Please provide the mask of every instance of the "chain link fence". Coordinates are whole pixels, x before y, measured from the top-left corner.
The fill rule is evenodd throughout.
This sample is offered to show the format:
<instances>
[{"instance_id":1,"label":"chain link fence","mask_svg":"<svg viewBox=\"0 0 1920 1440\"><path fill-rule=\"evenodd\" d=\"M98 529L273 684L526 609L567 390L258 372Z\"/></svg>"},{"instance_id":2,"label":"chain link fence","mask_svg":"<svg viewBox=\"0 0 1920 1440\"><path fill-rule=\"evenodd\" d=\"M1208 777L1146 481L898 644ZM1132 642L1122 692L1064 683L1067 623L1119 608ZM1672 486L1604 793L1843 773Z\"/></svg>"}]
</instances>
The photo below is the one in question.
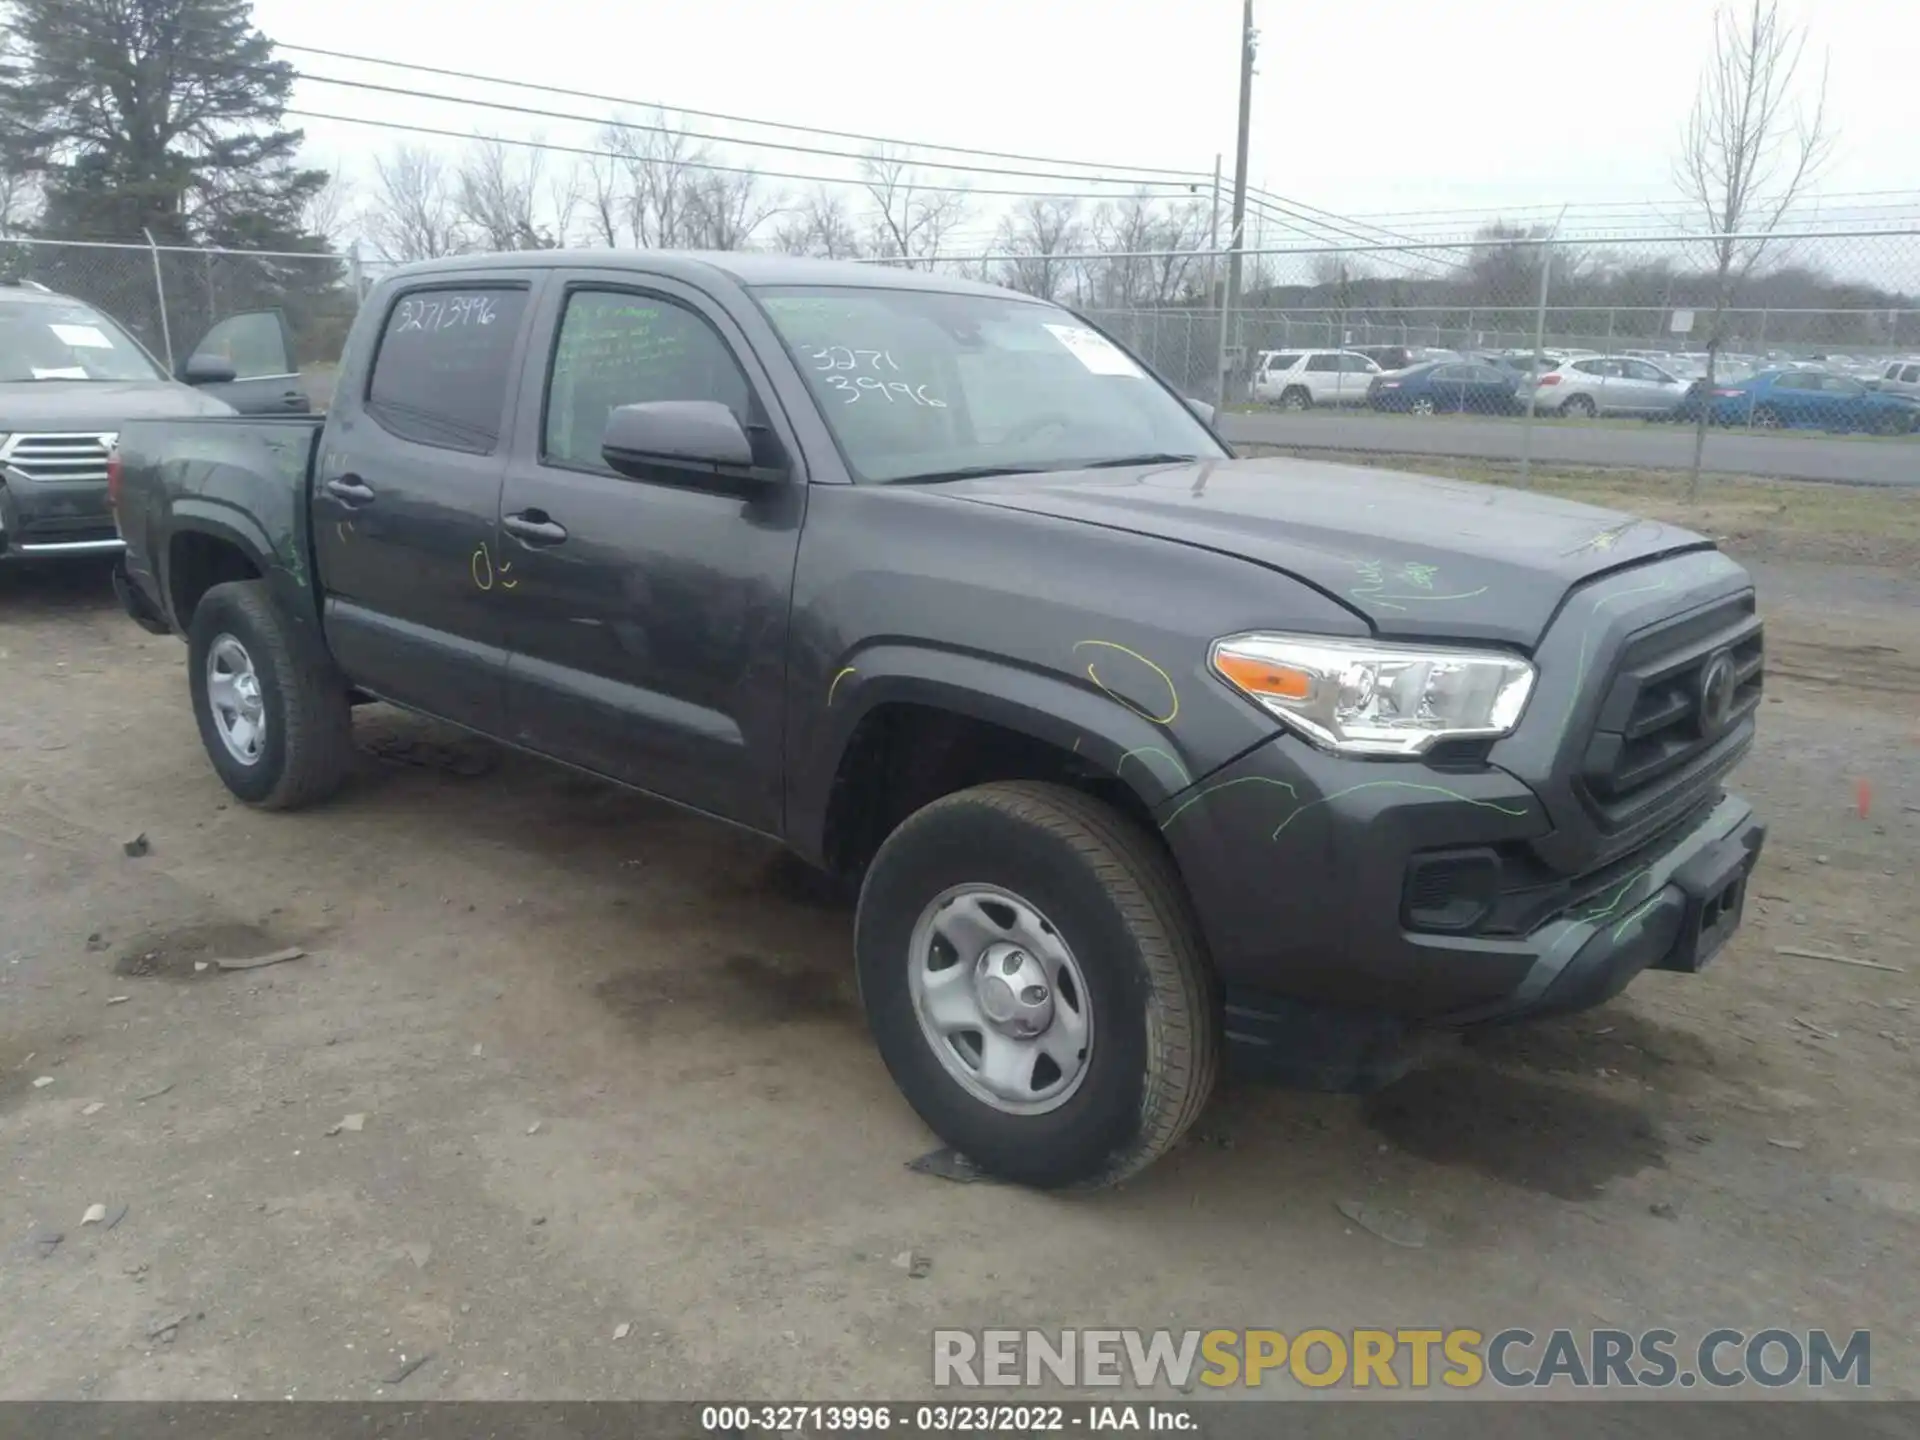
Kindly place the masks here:
<instances>
[{"instance_id":1,"label":"chain link fence","mask_svg":"<svg viewBox=\"0 0 1920 1440\"><path fill-rule=\"evenodd\" d=\"M1073 254L947 257L927 267L1041 294L1073 307L1133 349L1182 392L1229 407L1221 426L1232 440L1302 448L1517 461L1536 452L1548 461L1681 468L1691 465L1691 434L1704 410L1710 423L1705 468L1869 483L1920 484L1920 234L1919 227L1756 236L1486 234L1454 240L1258 249L1244 254L1240 303L1228 308L1222 256L1182 256L1160 293L1113 302L1147 264L1173 265L1168 256ZM1743 443L1755 429L1782 432L1764 439L1894 439L1899 448L1833 444L1762 449ZM1584 433L1533 427L1533 420L1594 422Z\"/></svg>"},{"instance_id":2,"label":"chain link fence","mask_svg":"<svg viewBox=\"0 0 1920 1440\"><path fill-rule=\"evenodd\" d=\"M0 238L0 282L29 282L82 301L105 313L134 335L155 359L176 373L201 337L220 320L249 311L274 310L285 317L295 366L310 379L319 402L330 392L330 378L363 291L351 260L330 254L217 250L176 247Z\"/></svg>"},{"instance_id":3,"label":"chain link fence","mask_svg":"<svg viewBox=\"0 0 1920 1440\"><path fill-rule=\"evenodd\" d=\"M1920 227L1752 237L1488 234L1454 240L1258 249L1244 253L1239 303L1226 305L1228 257L1218 252L957 256L916 264L1045 296L1073 307L1125 342L1183 393L1228 405L1228 437L1297 447L1514 459L1530 451L1535 419L1686 421L1705 409L1720 431L1763 429L1904 437L1920 423L1920 369ZM351 257L0 238L0 280L32 280L97 306L131 330L156 357L176 368L215 321L252 309L280 310L315 402L324 405L347 329L382 268ZM1906 440L1896 460L1855 445L1852 457L1809 447L1777 473L1883 482L1920 479L1920 442ZM1647 445L1615 434L1545 443L1547 459L1562 451L1602 464L1643 464ZM1720 446L1708 467L1743 468ZM1509 421L1505 440L1480 422Z\"/></svg>"}]
</instances>

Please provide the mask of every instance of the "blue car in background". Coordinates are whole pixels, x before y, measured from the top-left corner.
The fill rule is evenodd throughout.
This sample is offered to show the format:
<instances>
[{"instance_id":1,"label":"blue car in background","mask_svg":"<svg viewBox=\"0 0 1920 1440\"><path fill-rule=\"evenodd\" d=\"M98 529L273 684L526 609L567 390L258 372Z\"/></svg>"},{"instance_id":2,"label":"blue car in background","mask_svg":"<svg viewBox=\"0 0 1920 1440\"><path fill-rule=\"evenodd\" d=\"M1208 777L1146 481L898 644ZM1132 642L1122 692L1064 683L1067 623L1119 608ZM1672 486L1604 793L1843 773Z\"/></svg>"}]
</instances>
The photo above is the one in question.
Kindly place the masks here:
<instances>
[{"instance_id":1,"label":"blue car in background","mask_svg":"<svg viewBox=\"0 0 1920 1440\"><path fill-rule=\"evenodd\" d=\"M1911 434L1920 429L1920 401L1904 396L1871 390L1859 381L1831 371L1809 368L1766 370L1738 382L1716 384L1708 396L1698 386L1681 408L1697 418L1697 405L1705 400L1713 424L1770 429L1810 427L1833 431L1858 431L1881 435Z\"/></svg>"},{"instance_id":2,"label":"blue car in background","mask_svg":"<svg viewBox=\"0 0 1920 1440\"><path fill-rule=\"evenodd\" d=\"M1372 377L1367 393L1367 402L1373 409L1425 415L1443 413L1512 414L1525 407L1516 397L1517 378L1514 371L1488 364L1457 360L1432 362Z\"/></svg>"}]
</instances>

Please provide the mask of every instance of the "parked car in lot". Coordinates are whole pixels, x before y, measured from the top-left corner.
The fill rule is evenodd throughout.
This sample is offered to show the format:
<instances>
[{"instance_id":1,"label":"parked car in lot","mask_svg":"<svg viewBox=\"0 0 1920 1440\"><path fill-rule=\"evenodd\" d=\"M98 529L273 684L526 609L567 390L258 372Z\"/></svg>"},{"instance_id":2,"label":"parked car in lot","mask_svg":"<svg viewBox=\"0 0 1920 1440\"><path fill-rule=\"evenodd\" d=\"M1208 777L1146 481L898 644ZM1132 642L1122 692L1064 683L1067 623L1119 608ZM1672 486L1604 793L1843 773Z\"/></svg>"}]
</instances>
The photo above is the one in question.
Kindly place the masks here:
<instances>
[{"instance_id":1,"label":"parked car in lot","mask_svg":"<svg viewBox=\"0 0 1920 1440\"><path fill-rule=\"evenodd\" d=\"M1335 349L1264 353L1253 384L1253 399L1289 410L1305 410L1313 406L1365 404L1370 377L1380 373L1380 367L1360 354Z\"/></svg>"},{"instance_id":2,"label":"parked car in lot","mask_svg":"<svg viewBox=\"0 0 1920 1440\"><path fill-rule=\"evenodd\" d=\"M1393 345L1364 345L1347 347L1345 353L1362 355L1373 361L1382 371L1395 371L1430 362L1460 358L1457 352L1436 347Z\"/></svg>"},{"instance_id":3,"label":"parked car in lot","mask_svg":"<svg viewBox=\"0 0 1920 1440\"><path fill-rule=\"evenodd\" d=\"M1373 377L1367 400L1374 409L1424 415L1440 413L1513 414L1519 408L1515 393L1520 377L1506 367L1462 361L1426 364Z\"/></svg>"},{"instance_id":4,"label":"parked car in lot","mask_svg":"<svg viewBox=\"0 0 1920 1440\"><path fill-rule=\"evenodd\" d=\"M1624 356L1573 358L1538 377L1534 401L1536 412L1566 417L1610 415L1664 416L1675 410L1687 394L1688 382L1649 361Z\"/></svg>"},{"instance_id":5,"label":"parked car in lot","mask_svg":"<svg viewBox=\"0 0 1920 1440\"><path fill-rule=\"evenodd\" d=\"M1908 360L1891 362L1884 366L1877 380L1870 382L1871 387L1882 393L1920 398L1920 360Z\"/></svg>"},{"instance_id":6,"label":"parked car in lot","mask_svg":"<svg viewBox=\"0 0 1920 1440\"><path fill-rule=\"evenodd\" d=\"M1886 435L1910 434L1920 429L1920 400L1908 395L1873 390L1860 380L1826 370L1799 368L1762 372L1736 384L1715 386L1706 401L1712 423L1767 429L1805 427Z\"/></svg>"},{"instance_id":7,"label":"parked car in lot","mask_svg":"<svg viewBox=\"0 0 1920 1440\"><path fill-rule=\"evenodd\" d=\"M211 764L233 795L272 810L320 801L350 772L352 706L377 697L766 835L858 887L853 960L870 1029L899 1088L942 1139L995 1174L1040 1186L1117 1182L1168 1149L1199 1115L1221 1059L1323 1088L1372 1088L1402 1072L1421 1036L1581 1009L1609 998L1645 969L1697 971L1735 930L1764 829L1724 781L1752 742L1763 682L1762 628L1749 575L1703 536L1529 493L1289 458L1235 459L1203 417L1100 331L1044 300L929 273L765 255L592 251L464 257L409 266L383 279L358 313L327 418L140 421L124 426L114 462L126 608L143 626L185 638L189 700Z\"/></svg>"},{"instance_id":8,"label":"parked car in lot","mask_svg":"<svg viewBox=\"0 0 1920 1440\"><path fill-rule=\"evenodd\" d=\"M0 285L0 561L59 559L118 551L121 547L108 502L107 455L123 423L135 418L225 415L252 408L309 409L303 390L298 405L261 406L257 382L240 380L234 367L203 347L263 342L269 328L284 355L284 327L277 313L233 317L210 332L176 382L122 327L97 309L37 285Z\"/></svg>"}]
</instances>

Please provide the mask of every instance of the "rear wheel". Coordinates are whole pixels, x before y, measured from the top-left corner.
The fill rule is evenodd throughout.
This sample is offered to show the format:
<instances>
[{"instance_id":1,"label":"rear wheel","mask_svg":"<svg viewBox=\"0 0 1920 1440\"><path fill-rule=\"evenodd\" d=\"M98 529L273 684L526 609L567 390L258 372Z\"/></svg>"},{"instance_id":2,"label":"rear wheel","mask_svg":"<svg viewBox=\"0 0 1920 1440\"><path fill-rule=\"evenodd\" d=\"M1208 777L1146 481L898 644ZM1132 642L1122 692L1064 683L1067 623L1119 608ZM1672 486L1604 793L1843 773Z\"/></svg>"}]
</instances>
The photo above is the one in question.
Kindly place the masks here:
<instances>
[{"instance_id":1,"label":"rear wheel","mask_svg":"<svg viewBox=\"0 0 1920 1440\"><path fill-rule=\"evenodd\" d=\"M1410 402L1408 408L1412 414L1422 416L1431 416L1435 414L1437 408L1433 399L1428 396L1419 396Z\"/></svg>"},{"instance_id":2,"label":"rear wheel","mask_svg":"<svg viewBox=\"0 0 1920 1440\"><path fill-rule=\"evenodd\" d=\"M310 642L299 636L272 603L264 581L227 582L208 589L194 610L188 633L190 694L205 750L226 787L240 799L267 809L292 809L323 799L337 789L352 769L353 752L348 691L327 659L310 654Z\"/></svg>"},{"instance_id":3,"label":"rear wheel","mask_svg":"<svg viewBox=\"0 0 1920 1440\"><path fill-rule=\"evenodd\" d=\"M1282 410L1299 412L1309 409L1313 403L1311 395L1305 388L1296 386L1283 391L1278 404Z\"/></svg>"},{"instance_id":4,"label":"rear wheel","mask_svg":"<svg viewBox=\"0 0 1920 1440\"><path fill-rule=\"evenodd\" d=\"M909 817L883 844L865 877L857 913L856 948L861 995L883 1060L909 1103L941 1138L989 1172L1017 1182L1047 1188L1113 1184L1140 1170L1172 1146L1198 1116L1217 1074L1221 1027L1212 974L1172 862L1151 838L1107 805L1063 786L1003 781L946 796Z\"/></svg>"},{"instance_id":5,"label":"rear wheel","mask_svg":"<svg viewBox=\"0 0 1920 1440\"><path fill-rule=\"evenodd\" d=\"M1567 417L1591 419L1597 415L1597 406L1589 396L1576 395L1569 398L1561 408L1561 413Z\"/></svg>"},{"instance_id":6,"label":"rear wheel","mask_svg":"<svg viewBox=\"0 0 1920 1440\"><path fill-rule=\"evenodd\" d=\"M1751 418L1751 424L1753 428L1768 430L1777 430L1783 428L1784 423L1781 415L1773 406L1763 405L1755 410Z\"/></svg>"}]
</instances>

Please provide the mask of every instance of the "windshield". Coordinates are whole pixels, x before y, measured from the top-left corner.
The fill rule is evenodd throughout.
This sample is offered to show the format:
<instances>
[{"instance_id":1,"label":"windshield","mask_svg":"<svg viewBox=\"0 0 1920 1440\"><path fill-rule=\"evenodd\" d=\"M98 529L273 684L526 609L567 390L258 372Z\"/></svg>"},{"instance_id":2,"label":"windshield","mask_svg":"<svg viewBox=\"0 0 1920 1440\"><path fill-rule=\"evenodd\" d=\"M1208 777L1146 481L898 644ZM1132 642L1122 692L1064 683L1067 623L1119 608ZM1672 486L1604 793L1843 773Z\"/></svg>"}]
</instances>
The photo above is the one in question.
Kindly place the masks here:
<instances>
[{"instance_id":1,"label":"windshield","mask_svg":"<svg viewBox=\"0 0 1920 1440\"><path fill-rule=\"evenodd\" d=\"M53 303L0 299L0 383L68 380L89 381L152 381L163 379L156 366L127 334L101 313L71 300Z\"/></svg>"},{"instance_id":2,"label":"windshield","mask_svg":"<svg viewBox=\"0 0 1920 1440\"><path fill-rule=\"evenodd\" d=\"M792 353L857 480L880 483L984 473L1052 470L1178 457L1223 457L1226 453L1187 407L1105 338L1060 308L1018 298L888 288L779 287L757 293Z\"/></svg>"}]
</instances>

